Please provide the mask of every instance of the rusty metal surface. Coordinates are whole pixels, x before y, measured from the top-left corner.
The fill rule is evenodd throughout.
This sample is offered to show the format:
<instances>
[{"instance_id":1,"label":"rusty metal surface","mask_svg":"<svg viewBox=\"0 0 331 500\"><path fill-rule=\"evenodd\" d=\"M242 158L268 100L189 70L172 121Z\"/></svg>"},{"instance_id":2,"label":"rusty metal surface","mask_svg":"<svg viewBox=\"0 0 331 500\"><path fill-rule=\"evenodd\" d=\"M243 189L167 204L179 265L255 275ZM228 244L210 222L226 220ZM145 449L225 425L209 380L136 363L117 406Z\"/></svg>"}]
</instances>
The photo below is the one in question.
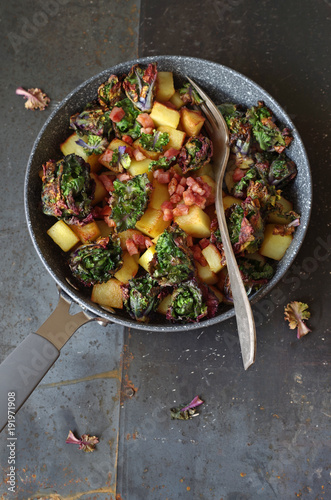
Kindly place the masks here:
<instances>
[{"instance_id":1,"label":"rusty metal surface","mask_svg":"<svg viewBox=\"0 0 331 500\"><path fill-rule=\"evenodd\" d=\"M195 0L180 2L171 1L164 3L142 1L139 43L139 57L163 54L202 57L229 66L251 78L268 91L289 113L304 141L312 167L315 201L307 236L295 263L279 285L254 308L257 331L257 361L247 372L243 371L234 319L228 320L217 327L160 335L138 331L126 332L125 342L128 359L126 377L135 389L131 398L122 401L117 490L125 500L187 499L224 500L257 500L302 498L324 500L331 498L330 427L331 410L330 391L330 199L330 177L328 173L330 152L330 130L327 111L330 107L328 49L330 42L328 23L331 13L329 0L292 2L280 1L207 0L203 5ZM283 319L284 307L291 299L307 302L312 313L310 334L299 341ZM170 418L170 407L190 402L197 394L206 402L199 409L199 415L190 421L175 421Z\"/></svg>"},{"instance_id":2,"label":"rusty metal surface","mask_svg":"<svg viewBox=\"0 0 331 500\"><path fill-rule=\"evenodd\" d=\"M57 304L57 289L35 252L26 227L23 200L23 188L26 165L33 143L43 123L61 100L76 86L103 69L137 56L137 30L139 15L139 1L51 0L42 2L16 0L1 3L1 30L2 60L0 81L2 90L1 109L2 136L1 159L1 258L0 265L1 287L1 313L0 362L4 359L19 342L43 323ZM116 497L116 469L122 353L123 349L123 328L116 326L102 327L91 323L81 328L63 349L59 359L38 388L16 416L16 494L8 491L8 432L4 431L0 436L0 498L24 500L41 498L64 499L82 498L104 500ZM24 100L15 94L15 89L21 85L25 88L40 87L51 97L51 105L44 111L29 111L24 108ZM96 452L88 454L78 451L77 446L64 444L69 429L80 435L84 433L95 434L101 439Z\"/></svg>"}]
</instances>

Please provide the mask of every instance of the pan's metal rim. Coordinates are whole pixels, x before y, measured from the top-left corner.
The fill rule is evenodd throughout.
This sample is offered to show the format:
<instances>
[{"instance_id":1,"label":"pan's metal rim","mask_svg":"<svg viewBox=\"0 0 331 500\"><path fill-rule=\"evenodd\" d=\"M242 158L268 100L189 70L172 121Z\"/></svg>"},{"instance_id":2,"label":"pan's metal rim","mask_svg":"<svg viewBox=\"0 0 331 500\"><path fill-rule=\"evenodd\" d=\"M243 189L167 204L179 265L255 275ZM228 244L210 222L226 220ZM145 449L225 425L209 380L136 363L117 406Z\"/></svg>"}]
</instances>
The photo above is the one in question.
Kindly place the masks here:
<instances>
[{"instance_id":1,"label":"pan's metal rim","mask_svg":"<svg viewBox=\"0 0 331 500\"><path fill-rule=\"evenodd\" d=\"M92 315L104 317L111 322L130 328L139 330L163 332L184 331L195 329L202 329L220 323L235 316L233 307L219 315L199 323L179 324L141 324L133 320L114 315L96 305L88 303L77 297L75 291L59 278L45 259L43 253L38 244L32 227L28 201L28 180L35 152L47 127L60 110L69 102L72 97L81 91L87 86L99 80L101 76L122 71L123 66L129 67L136 63L146 64L160 60L175 64L187 62L198 64L203 63L211 66L217 71L223 71L238 78L242 79L257 90L277 109L281 110L287 121L295 138L299 142L307 167L306 173L309 177L309 197L307 201L307 210L304 225L300 225L300 240L296 242L296 247L283 269L278 269L272 280L252 296L250 304L255 304L269 293L286 274L297 256L306 235L311 214L312 200L312 179L308 156L300 135L295 125L279 103L263 88L255 82L241 73L221 64L205 59L186 56L158 55L124 61L104 70L83 82L69 93L52 112L43 125L35 141L29 156L24 185L24 204L27 224L30 236L37 253L47 270L56 282L70 297L73 301L79 304L81 308ZM204 86L204 81L200 79L200 84Z\"/></svg>"}]
</instances>

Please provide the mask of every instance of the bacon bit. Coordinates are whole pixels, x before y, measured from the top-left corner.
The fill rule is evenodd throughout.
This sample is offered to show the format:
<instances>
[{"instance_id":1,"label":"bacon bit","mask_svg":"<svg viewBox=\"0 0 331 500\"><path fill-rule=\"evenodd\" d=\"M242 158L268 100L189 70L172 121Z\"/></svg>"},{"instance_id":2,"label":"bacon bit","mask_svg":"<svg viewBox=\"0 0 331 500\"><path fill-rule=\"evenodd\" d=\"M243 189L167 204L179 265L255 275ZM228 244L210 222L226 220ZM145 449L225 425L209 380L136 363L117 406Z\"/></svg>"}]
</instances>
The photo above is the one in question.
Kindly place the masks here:
<instances>
[{"instance_id":1,"label":"bacon bit","mask_svg":"<svg viewBox=\"0 0 331 500\"><path fill-rule=\"evenodd\" d=\"M133 155L136 161L141 161L147 158L146 157L139 149L134 149L133 151Z\"/></svg>"},{"instance_id":2,"label":"bacon bit","mask_svg":"<svg viewBox=\"0 0 331 500\"><path fill-rule=\"evenodd\" d=\"M201 266L205 267L207 264L207 262L205 258L202 253L201 249L199 245L193 245L191 248L193 253L193 257L196 261L200 263Z\"/></svg>"},{"instance_id":3,"label":"bacon bit","mask_svg":"<svg viewBox=\"0 0 331 500\"><path fill-rule=\"evenodd\" d=\"M206 193L206 191L202 186L203 181L202 180L199 184L198 179L200 178L195 179L191 177L188 177L187 180L187 185L191 188L193 192L198 194L201 195L205 195Z\"/></svg>"},{"instance_id":4,"label":"bacon bit","mask_svg":"<svg viewBox=\"0 0 331 500\"><path fill-rule=\"evenodd\" d=\"M108 149L106 149L104 153L99 157L98 161L104 166L108 168L109 168L109 164L111 163L113 154L114 153L112 150Z\"/></svg>"},{"instance_id":5,"label":"bacon bit","mask_svg":"<svg viewBox=\"0 0 331 500\"><path fill-rule=\"evenodd\" d=\"M130 238L128 238L125 243L129 254L132 256L133 255L139 254L139 251L136 245L132 239Z\"/></svg>"},{"instance_id":6,"label":"bacon bit","mask_svg":"<svg viewBox=\"0 0 331 500\"><path fill-rule=\"evenodd\" d=\"M153 120L148 113L142 113L137 116L136 121L144 128L151 128L151 129L155 128L155 125Z\"/></svg>"},{"instance_id":7,"label":"bacon bit","mask_svg":"<svg viewBox=\"0 0 331 500\"><path fill-rule=\"evenodd\" d=\"M163 213L163 220L166 221L171 221L173 218L173 211L168 209L165 209Z\"/></svg>"},{"instance_id":8,"label":"bacon bit","mask_svg":"<svg viewBox=\"0 0 331 500\"><path fill-rule=\"evenodd\" d=\"M184 177L183 176L180 180L179 184L185 187L187 184L187 179Z\"/></svg>"},{"instance_id":9,"label":"bacon bit","mask_svg":"<svg viewBox=\"0 0 331 500\"><path fill-rule=\"evenodd\" d=\"M187 205L183 204L178 204L173 210L173 215L176 216L187 215L189 211L189 207Z\"/></svg>"},{"instance_id":10,"label":"bacon bit","mask_svg":"<svg viewBox=\"0 0 331 500\"><path fill-rule=\"evenodd\" d=\"M180 184L178 184L176 190L176 194L177 194L181 196L182 196L184 191L185 191L185 187Z\"/></svg>"},{"instance_id":11,"label":"bacon bit","mask_svg":"<svg viewBox=\"0 0 331 500\"><path fill-rule=\"evenodd\" d=\"M146 249L152 246L153 246L153 242L152 241L149 237L145 237L145 245Z\"/></svg>"},{"instance_id":12,"label":"bacon bit","mask_svg":"<svg viewBox=\"0 0 331 500\"><path fill-rule=\"evenodd\" d=\"M191 235L187 235L187 246L189 247L193 247L193 237Z\"/></svg>"},{"instance_id":13,"label":"bacon bit","mask_svg":"<svg viewBox=\"0 0 331 500\"><path fill-rule=\"evenodd\" d=\"M153 128L151 127L144 128L144 127L140 129L141 133L143 133L151 135L153 134Z\"/></svg>"},{"instance_id":14,"label":"bacon bit","mask_svg":"<svg viewBox=\"0 0 331 500\"><path fill-rule=\"evenodd\" d=\"M191 190L192 189L187 189L183 194L184 203L188 206L190 206L194 204L195 203L195 199L194 194Z\"/></svg>"},{"instance_id":15,"label":"bacon bit","mask_svg":"<svg viewBox=\"0 0 331 500\"><path fill-rule=\"evenodd\" d=\"M132 143L133 145L133 141L132 137L131 137L128 135L123 135L122 138L123 141L131 145Z\"/></svg>"},{"instance_id":16,"label":"bacon bit","mask_svg":"<svg viewBox=\"0 0 331 500\"><path fill-rule=\"evenodd\" d=\"M178 181L173 177L169 183L168 186L168 191L170 196L174 194L176 192L177 184L178 186Z\"/></svg>"},{"instance_id":17,"label":"bacon bit","mask_svg":"<svg viewBox=\"0 0 331 500\"><path fill-rule=\"evenodd\" d=\"M174 206L170 201L164 201L161 206L162 207L160 207L162 211L167 210L165 209L173 210Z\"/></svg>"},{"instance_id":18,"label":"bacon bit","mask_svg":"<svg viewBox=\"0 0 331 500\"><path fill-rule=\"evenodd\" d=\"M199 241L200 248L203 249L207 247L208 245L209 247L210 241L206 238L204 238Z\"/></svg>"},{"instance_id":19,"label":"bacon bit","mask_svg":"<svg viewBox=\"0 0 331 500\"><path fill-rule=\"evenodd\" d=\"M170 181L170 173L167 171L162 170L164 169L158 169L154 172L159 172L159 173L156 178L160 184L168 184Z\"/></svg>"},{"instance_id":20,"label":"bacon bit","mask_svg":"<svg viewBox=\"0 0 331 500\"><path fill-rule=\"evenodd\" d=\"M175 157L173 156L177 157L180 151L172 147L170 147L163 155L164 157L168 158Z\"/></svg>"},{"instance_id":21,"label":"bacon bit","mask_svg":"<svg viewBox=\"0 0 331 500\"><path fill-rule=\"evenodd\" d=\"M180 202L182 198L182 196L175 193L176 194L174 194L170 197L170 201L174 204L176 204Z\"/></svg>"},{"instance_id":22,"label":"bacon bit","mask_svg":"<svg viewBox=\"0 0 331 500\"><path fill-rule=\"evenodd\" d=\"M145 236L143 234L139 233L133 233L133 237L132 237L135 244L136 245L139 247L145 248Z\"/></svg>"},{"instance_id":23,"label":"bacon bit","mask_svg":"<svg viewBox=\"0 0 331 500\"><path fill-rule=\"evenodd\" d=\"M99 176L99 180L100 180L105 188L108 192L113 192L114 190L113 181L114 177L111 177L105 174L100 174Z\"/></svg>"},{"instance_id":24,"label":"bacon bit","mask_svg":"<svg viewBox=\"0 0 331 500\"><path fill-rule=\"evenodd\" d=\"M108 226L112 228L115 227L116 227L116 222L107 216L105 218L104 216L104 221L106 222Z\"/></svg>"},{"instance_id":25,"label":"bacon bit","mask_svg":"<svg viewBox=\"0 0 331 500\"><path fill-rule=\"evenodd\" d=\"M245 175L245 171L237 167L233 172L232 178L233 176L233 182L239 182Z\"/></svg>"},{"instance_id":26,"label":"bacon bit","mask_svg":"<svg viewBox=\"0 0 331 500\"><path fill-rule=\"evenodd\" d=\"M121 173L117 175L117 179L122 182L129 180L132 178L131 174L127 173Z\"/></svg>"},{"instance_id":27,"label":"bacon bit","mask_svg":"<svg viewBox=\"0 0 331 500\"><path fill-rule=\"evenodd\" d=\"M109 117L113 122L117 123L121 121L124 117L125 115L125 111L120 107L114 107L111 112L109 116Z\"/></svg>"}]
</instances>

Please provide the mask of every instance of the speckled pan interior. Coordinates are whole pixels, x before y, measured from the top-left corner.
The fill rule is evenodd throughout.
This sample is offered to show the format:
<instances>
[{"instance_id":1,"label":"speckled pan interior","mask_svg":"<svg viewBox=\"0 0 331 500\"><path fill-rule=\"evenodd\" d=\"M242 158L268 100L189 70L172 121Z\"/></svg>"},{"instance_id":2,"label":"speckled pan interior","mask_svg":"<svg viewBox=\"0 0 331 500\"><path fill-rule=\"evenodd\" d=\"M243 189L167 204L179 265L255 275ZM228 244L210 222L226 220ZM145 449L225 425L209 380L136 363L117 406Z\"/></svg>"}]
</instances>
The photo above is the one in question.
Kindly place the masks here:
<instances>
[{"instance_id":1,"label":"speckled pan interior","mask_svg":"<svg viewBox=\"0 0 331 500\"><path fill-rule=\"evenodd\" d=\"M107 79L110 74L126 74L134 63L146 64L157 61L159 71L173 71L177 83L187 75L197 82L217 104L224 102L232 102L248 105L256 104L258 100L263 100L272 110L280 122L291 129L294 139L287 153L294 160L298 168L298 174L291 188L291 195L295 205L295 210L301 214L301 224L296 231L291 245L282 259L272 280L251 297L252 304L256 302L268 293L289 269L303 242L310 218L312 199L312 184L308 158L302 141L293 123L278 103L262 88L241 74L227 67L201 59L177 56L156 56L126 62L105 70L73 90L49 117L39 134L33 147L29 160L25 183L25 205L28 228L35 247L46 268L61 288L87 312L125 326L151 331L180 331L212 325L234 316L234 309L225 306L221 307L217 316L197 324L169 324L160 316L147 325L135 322L125 312L119 311L114 315L90 301L90 291L78 291L69 285L65 277L69 277L66 265L66 257L46 234L47 229L54 223L54 219L43 214L40 209L40 193L41 185L38 173L46 160L62 158L59 146L70 134L69 117L74 113L83 109L86 103L95 98L98 86Z\"/></svg>"}]
</instances>

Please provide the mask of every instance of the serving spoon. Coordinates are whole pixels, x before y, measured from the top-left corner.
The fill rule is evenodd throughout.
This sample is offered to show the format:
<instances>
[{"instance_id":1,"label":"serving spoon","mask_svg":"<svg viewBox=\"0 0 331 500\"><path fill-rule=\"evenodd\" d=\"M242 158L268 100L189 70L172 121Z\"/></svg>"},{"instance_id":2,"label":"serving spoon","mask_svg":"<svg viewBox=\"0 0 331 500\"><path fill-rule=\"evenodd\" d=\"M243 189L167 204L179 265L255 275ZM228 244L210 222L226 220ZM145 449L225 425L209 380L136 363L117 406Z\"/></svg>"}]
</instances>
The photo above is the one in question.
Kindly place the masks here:
<instances>
[{"instance_id":1,"label":"serving spoon","mask_svg":"<svg viewBox=\"0 0 331 500\"><path fill-rule=\"evenodd\" d=\"M240 344L244 368L246 370L254 363L256 354L256 334L254 318L252 311L231 244L224 212L222 194L222 190L223 180L229 156L229 144L228 129L225 121L222 115L214 103L202 89L191 79L186 76L187 79L196 90L204 102L200 106L203 113L206 119L204 125L213 144L213 162L216 167L216 187L215 200L216 212L230 281Z\"/></svg>"}]
</instances>

